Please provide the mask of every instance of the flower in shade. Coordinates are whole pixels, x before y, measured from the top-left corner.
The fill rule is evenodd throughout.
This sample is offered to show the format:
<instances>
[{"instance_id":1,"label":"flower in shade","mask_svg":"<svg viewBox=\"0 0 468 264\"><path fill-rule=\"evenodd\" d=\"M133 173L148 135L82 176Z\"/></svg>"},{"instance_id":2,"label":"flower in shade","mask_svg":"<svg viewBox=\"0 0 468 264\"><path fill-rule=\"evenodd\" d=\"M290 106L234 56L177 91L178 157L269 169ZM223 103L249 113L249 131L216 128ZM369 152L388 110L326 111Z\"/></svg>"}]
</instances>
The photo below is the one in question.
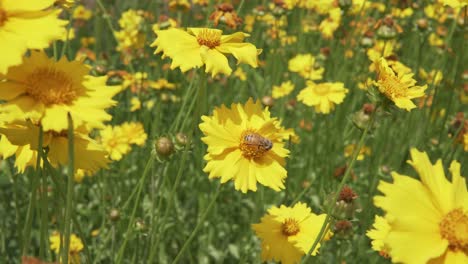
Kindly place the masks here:
<instances>
[{"instance_id":1,"label":"flower in shade","mask_svg":"<svg viewBox=\"0 0 468 264\"><path fill-rule=\"evenodd\" d=\"M273 86L272 93L272 97L276 99L279 98L289 95L294 89L294 84L290 81L286 81L288 82L283 82L281 85L277 86Z\"/></svg>"},{"instance_id":2,"label":"flower in shade","mask_svg":"<svg viewBox=\"0 0 468 264\"><path fill-rule=\"evenodd\" d=\"M344 84L339 82L331 83L321 83L317 84L312 81L307 82L307 87L298 93L297 99L303 103L308 106L314 106L317 113L322 113L327 114L334 109L335 105L342 103L345 97L348 92L348 89L344 88Z\"/></svg>"},{"instance_id":3,"label":"flower in shade","mask_svg":"<svg viewBox=\"0 0 468 264\"><path fill-rule=\"evenodd\" d=\"M262 261L279 261L284 264L294 263L298 263L302 257L310 250L319 233L326 218L326 214L317 215L311 212L311 209L305 204L300 202L291 207L287 207L283 205L279 207L273 207L268 210L268 214L262 217L261 222L257 224L253 224L252 227L261 241L262 247ZM320 246L320 242L311 254L316 255ZM329 231L327 236L332 235Z\"/></svg>"},{"instance_id":4,"label":"flower in shade","mask_svg":"<svg viewBox=\"0 0 468 264\"><path fill-rule=\"evenodd\" d=\"M318 80L322 79L324 71L325 71L323 67L316 67L316 61L315 57L310 54L300 54L289 60L288 67L289 71L293 72L297 72L299 75L308 80Z\"/></svg>"},{"instance_id":5,"label":"flower in shade","mask_svg":"<svg viewBox=\"0 0 468 264\"><path fill-rule=\"evenodd\" d=\"M416 82L413 78L413 74L394 67L390 67L385 58L380 58L376 63L377 79L374 83L385 97L394 102L397 107L404 109L409 111L417 106L410 100L412 99L424 96L427 85L421 86L415 86Z\"/></svg>"},{"instance_id":6,"label":"flower in shade","mask_svg":"<svg viewBox=\"0 0 468 264\"><path fill-rule=\"evenodd\" d=\"M103 122L112 119L111 115L107 114L105 109L116 104L112 97L120 91L120 87L112 87L106 86L107 77L93 77L88 74L90 68L78 61L69 61L64 58L57 62L48 58L44 52L32 52L30 57L25 58L23 65L11 67L5 76L6 81L0 82L0 99L6 102L0 106L0 118L9 121L30 119L34 124L42 124L44 131L53 130L58 132L68 129L67 113L71 114L75 127L86 125L88 129L103 127Z\"/></svg>"},{"instance_id":7,"label":"flower in shade","mask_svg":"<svg viewBox=\"0 0 468 264\"><path fill-rule=\"evenodd\" d=\"M38 143L39 133L39 126L35 125L30 122L18 121L4 126L0 127L0 134L3 135L0 141L0 153L5 157L16 155L15 165L19 171L23 171L28 166L35 166L39 141ZM82 127L75 130L74 135L74 161L75 169L81 169L92 172L99 170L101 168L106 168L109 161L106 157L107 153L103 147L87 136L87 131ZM47 150L47 157L50 164L55 167L67 165L69 157L68 148L68 142L69 138L66 130L58 132L54 131L44 131L43 142L43 148Z\"/></svg>"},{"instance_id":8,"label":"flower in shade","mask_svg":"<svg viewBox=\"0 0 468 264\"><path fill-rule=\"evenodd\" d=\"M69 258L69 263L72 264L77 264L81 263L80 258L80 252L83 251L84 247L83 243L79 237L74 234L71 234L70 237L69 254L68 252ZM57 256L60 252L61 240L60 235L61 234L56 231L52 233L53 234L49 237L50 245L50 249L54 251ZM64 239L63 235L62 237L62 241ZM58 257L61 258L61 256Z\"/></svg>"},{"instance_id":9,"label":"flower in shade","mask_svg":"<svg viewBox=\"0 0 468 264\"><path fill-rule=\"evenodd\" d=\"M385 212L384 219L377 218L374 229L368 232L368 236L374 240L373 249L386 251L394 263L468 263L468 195L465 178L460 173L460 163L456 161L452 162L448 170L452 173L451 181L447 179L444 170L441 159L432 165L426 153L411 148L412 161L408 161L418 173L420 180L393 172L393 183L381 181L377 189L384 194L374 197L374 204Z\"/></svg>"},{"instance_id":10,"label":"flower in shade","mask_svg":"<svg viewBox=\"0 0 468 264\"><path fill-rule=\"evenodd\" d=\"M357 160L364 160L365 156L367 156L371 155L371 150L370 148L366 146L362 146L357 157ZM349 145L345 146L344 152L344 156L348 158L348 157L352 157L353 154L357 146L356 144L347 144Z\"/></svg>"},{"instance_id":11,"label":"flower in shade","mask_svg":"<svg viewBox=\"0 0 468 264\"><path fill-rule=\"evenodd\" d=\"M231 74L232 70L228 64L228 60L225 54L231 54L237 59L238 63L245 63L255 67L259 66L257 56L262 50L257 50L253 44L243 42L245 37L250 35L240 32L229 35L222 35L222 31L217 29L203 28L190 28L186 31L176 28L171 28L166 30L156 30L157 37L151 46L156 48L155 53L163 52L163 57L169 57L172 59L171 70L180 67L182 72L205 65L205 72L209 73L213 76L219 73L223 73L227 75Z\"/></svg>"},{"instance_id":12,"label":"flower in shade","mask_svg":"<svg viewBox=\"0 0 468 264\"><path fill-rule=\"evenodd\" d=\"M5 74L10 66L21 64L24 53L29 49L40 49L47 48L52 41L60 39L64 34L67 22L58 18L58 14L62 11L51 8L56 0L13 1L15 0L0 0L0 74Z\"/></svg>"},{"instance_id":13,"label":"flower in shade","mask_svg":"<svg viewBox=\"0 0 468 264\"><path fill-rule=\"evenodd\" d=\"M268 109L262 109L260 101L255 102L250 98L246 104L232 104L230 108L223 106L215 108L212 116L202 116L203 122L198 126L205 135L201 140L208 145L207 153L204 158L208 162L203 171L209 173L209 178L221 178L221 184L233 179L235 188L245 193L249 190L257 191L257 182L278 191L285 188L284 183L287 173L284 167L286 158L290 152L285 147L284 141L295 135L292 131L284 129L278 119L271 117Z\"/></svg>"}]
</instances>

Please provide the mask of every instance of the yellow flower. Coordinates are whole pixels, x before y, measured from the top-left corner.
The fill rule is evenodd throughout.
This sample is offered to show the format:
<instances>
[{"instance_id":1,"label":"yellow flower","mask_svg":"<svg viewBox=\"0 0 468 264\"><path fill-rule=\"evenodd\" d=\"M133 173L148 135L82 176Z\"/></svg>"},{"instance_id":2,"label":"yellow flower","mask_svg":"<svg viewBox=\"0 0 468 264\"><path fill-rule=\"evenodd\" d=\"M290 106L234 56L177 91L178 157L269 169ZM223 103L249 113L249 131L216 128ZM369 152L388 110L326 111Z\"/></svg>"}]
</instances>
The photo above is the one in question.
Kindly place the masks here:
<instances>
[{"instance_id":1,"label":"yellow flower","mask_svg":"<svg viewBox=\"0 0 468 264\"><path fill-rule=\"evenodd\" d=\"M371 245L373 250L381 252L387 255L389 250L385 245L384 240L388 235L391 229L390 226L383 216L382 217L377 215L376 214L375 219L373 226L374 229L370 230L366 233L369 238L372 239Z\"/></svg>"},{"instance_id":2,"label":"yellow flower","mask_svg":"<svg viewBox=\"0 0 468 264\"><path fill-rule=\"evenodd\" d=\"M320 31L325 39L329 39L333 38L333 35L336 30L340 25L341 21L341 9L337 7L338 8L334 8L329 11L329 17L325 19L320 23L319 28Z\"/></svg>"},{"instance_id":3,"label":"yellow flower","mask_svg":"<svg viewBox=\"0 0 468 264\"><path fill-rule=\"evenodd\" d=\"M238 67L234 72L234 76L238 77L241 81L243 81L247 80L247 76L244 70L240 67Z\"/></svg>"},{"instance_id":4,"label":"yellow flower","mask_svg":"<svg viewBox=\"0 0 468 264\"><path fill-rule=\"evenodd\" d=\"M436 85L440 84L443 78L443 74L442 71L438 70L432 70L429 72L422 68L421 69L420 67L419 72L420 77L428 83L432 83L435 85Z\"/></svg>"},{"instance_id":5,"label":"yellow flower","mask_svg":"<svg viewBox=\"0 0 468 264\"><path fill-rule=\"evenodd\" d=\"M29 145L22 146L18 146L14 145L8 140L6 136L0 136L0 156L5 159L14 156L16 157L14 165L18 172L23 174L27 167L34 167L35 169L37 157L37 151L32 151Z\"/></svg>"},{"instance_id":6,"label":"yellow flower","mask_svg":"<svg viewBox=\"0 0 468 264\"><path fill-rule=\"evenodd\" d=\"M232 104L230 109L224 106L215 108L212 116L202 116L203 121L199 126L204 135L202 141L208 145L207 153L204 158L208 162L203 171L209 173L209 178L221 178L221 184L233 179L235 188L245 193L249 190L257 191L257 182L278 191L285 188L284 183L287 173L284 167L289 151L284 148L284 140L289 138L291 131L284 129L276 118L271 118L268 109L263 110L260 101L254 102L250 98L245 105L239 104Z\"/></svg>"},{"instance_id":7,"label":"yellow flower","mask_svg":"<svg viewBox=\"0 0 468 264\"><path fill-rule=\"evenodd\" d=\"M273 207L268 210L268 214L262 217L261 222L257 224L253 224L252 227L261 240L262 244L262 261L277 261L286 264L298 263L303 255L309 251L315 240L326 218L326 214L317 215L311 212L311 209L305 204L300 202L291 207L287 207L283 205L280 207ZM320 242L316 247L312 255L316 255L320 246Z\"/></svg>"},{"instance_id":8,"label":"yellow flower","mask_svg":"<svg viewBox=\"0 0 468 264\"><path fill-rule=\"evenodd\" d=\"M401 71L396 71L390 67L384 58L380 58L376 63L377 77L377 81L373 83L378 87L379 91L389 99L394 102L397 107L404 109L409 111L417 106L410 99L421 97L425 95L424 92L428 85L420 86L415 86L416 81L412 78L414 74Z\"/></svg>"},{"instance_id":9,"label":"yellow flower","mask_svg":"<svg viewBox=\"0 0 468 264\"><path fill-rule=\"evenodd\" d=\"M105 109L117 103L111 99L120 89L120 87L110 87L106 86L107 77L93 77L88 74L90 68L77 61L68 61L64 58L57 62L49 58L42 52L32 52L30 57L25 59L22 65L11 67L5 76L6 80L0 83L0 100L7 101L0 105L0 118L8 121L29 119L35 124L41 123L45 131L52 130L60 132L68 128L67 114L71 113L75 128L85 125L88 129L103 127L102 123L111 119L111 115L105 113Z\"/></svg>"},{"instance_id":10,"label":"yellow flower","mask_svg":"<svg viewBox=\"0 0 468 264\"><path fill-rule=\"evenodd\" d=\"M122 51L130 49L134 49L143 48L145 44L146 40L146 36L142 29L142 25L144 21L144 17L140 15L138 11L130 9L122 14L122 16L119 20L119 23L121 30L114 33L118 43L117 51Z\"/></svg>"},{"instance_id":11,"label":"yellow flower","mask_svg":"<svg viewBox=\"0 0 468 264\"><path fill-rule=\"evenodd\" d=\"M386 41L380 40L375 43L373 47L368 49L367 51L367 55L370 61L374 62L378 61L381 57L388 57L394 54L397 45L395 41L389 40L391 41ZM374 64L371 64L371 69L369 70L374 72L375 68Z\"/></svg>"},{"instance_id":12,"label":"yellow flower","mask_svg":"<svg viewBox=\"0 0 468 264\"><path fill-rule=\"evenodd\" d=\"M79 264L81 263L79 254L84 248L84 246L80 238L74 234L71 234L70 237L69 256L69 263L72 264ZM57 255L58 253L59 255L61 242L60 235L56 230L49 238L50 244L50 249L53 250Z\"/></svg>"},{"instance_id":13,"label":"yellow flower","mask_svg":"<svg viewBox=\"0 0 468 264\"><path fill-rule=\"evenodd\" d=\"M239 63L245 63L254 67L258 66L257 55L262 51L256 49L255 45L248 43L244 43L244 38L250 35L240 32L229 35L222 35L222 31L217 29L203 28L190 28L186 31L176 28L172 28L167 30L159 30L155 31L158 37L150 46L157 47L155 53L163 52L163 57L168 57L172 58L171 70L180 67L182 72L205 65L205 72L210 73L214 77L217 73L231 74L232 70L229 65L227 57L223 54L233 54Z\"/></svg>"},{"instance_id":14,"label":"yellow flower","mask_svg":"<svg viewBox=\"0 0 468 264\"><path fill-rule=\"evenodd\" d=\"M448 5L453 8L460 8L468 5L468 0L440 0L438 1L444 3L442 4Z\"/></svg>"},{"instance_id":15,"label":"yellow flower","mask_svg":"<svg viewBox=\"0 0 468 264\"><path fill-rule=\"evenodd\" d=\"M0 0L0 74L5 74L10 66L21 64L24 53L29 49L42 49L48 47L51 41L59 39L64 35L66 21L58 19L58 15L62 11L49 8L54 4L55 0L16 1L12 0Z\"/></svg>"},{"instance_id":16,"label":"yellow flower","mask_svg":"<svg viewBox=\"0 0 468 264\"><path fill-rule=\"evenodd\" d=\"M324 67L316 67L316 61L315 57L310 54L300 54L289 60L288 69L292 72L297 72L301 76L306 79L311 80L321 80L324 72Z\"/></svg>"},{"instance_id":17,"label":"yellow flower","mask_svg":"<svg viewBox=\"0 0 468 264\"><path fill-rule=\"evenodd\" d=\"M24 170L25 166L35 165L35 160L37 156L39 127L30 122L18 121L5 126L0 127L0 133L6 137L8 141L2 140L0 143L2 152L7 153L9 157L15 152L16 158L15 162L16 166L19 170ZM74 153L75 169L81 169L92 172L99 170L101 168L106 168L109 161L106 157L107 154L103 147L87 136L86 130L80 128L74 131ZM67 165L69 156L68 151L68 132L65 130L60 132L50 131L44 131L43 144L43 148L48 148L47 157L51 165L55 167Z\"/></svg>"},{"instance_id":18,"label":"yellow flower","mask_svg":"<svg viewBox=\"0 0 468 264\"><path fill-rule=\"evenodd\" d=\"M393 262L402 263L468 263L468 195L465 178L460 175L460 163L456 161L452 162L449 169L452 175L450 182L446 177L441 159L432 164L426 153L411 148L412 161L408 161L418 173L420 180L393 172L393 183L379 182L378 190L384 194L374 197L374 204L385 212L384 218L388 225L374 225L377 231L370 237L377 240L376 248L382 247L386 248Z\"/></svg>"},{"instance_id":19,"label":"yellow flower","mask_svg":"<svg viewBox=\"0 0 468 264\"><path fill-rule=\"evenodd\" d=\"M174 90L176 87L177 86L173 83L168 82L166 79L161 78L156 81L150 81L149 84L150 87L156 90L160 90L165 89Z\"/></svg>"},{"instance_id":20,"label":"yellow flower","mask_svg":"<svg viewBox=\"0 0 468 264\"><path fill-rule=\"evenodd\" d=\"M190 4L188 0L171 0L169 3L169 8L172 10L186 10L190 9Z\"/></svg>"},{"instance_id":21,"label":"yellow flower","mask_svg":"<svg viewBox=\"0 0 468 264\"><path fill-rule=\"evenodd\" d=\"M73 11L72 16L74 19L79 20L84 20L86 21L90 19L92 15L92 11L88 9L84 6L82 5L78 5Z\"/></svg>"},{"instance_id":22,"label":"yellow flower","mask_svg":"<svg viewBox=\"0 0 468 264\"><path fill-rule=\"evenodd\" d=\"M130 101L131 106L130 108L130 112L133 112L137 110L141 109L141 102L138 97L132 97Z\"/></svg>"},{"instance_id":23,"label":"yellow flower","mask_svg":"<svg viewBox=\"0 0 468 264\"><path fill-rule=\"evenodd\" d=\"M344 88L344 84L339 82L331 83L324 83L316 84L310 81L307 82L307 87L305 88L298 94L297 99L302 102L308 106L315 106L315 111L318 113L322 113L327 114L334 109L335 105L342 103L345 97L348 92L348 89Z\"/></svg>"},{"instance_id":24,"label":"yellow flower","mask_svg":"<svg viewBox=\"0 0 468 264\"><path fill-rule=\"evenodd\" d=\"M110 159L116 161L121 160L123 156L131 151L131 144L135 144L141 146L146 142L147 136L141 123L128 123L126 122L119 126L107 126L100 131L100 141L103 145L106 150L109 154Z\"/></svg>"},{"instance_id":25,"label":"yellow flower","mask_svg":"<svg viewBox=\"0 0 468 264\"><path fill-rule=\"evenodd\" d=\"M362 160L366 157L364 156L369 156L371 153L370 147L364 146L360 149L360 151L357 157L357 160ZM345 157L351 157L353 154L357 145L355 144L350 144L345 147L344 152Z\"/></svg>"},{"instance_id":26,"label":"yellow flower","mask_svg":"<svg viewBox=\"0 0 468 264\"><path fill-rule=\"evenodd\" d=\"M290 81L286 81L288 82L284 82L279 86L273 86L272 93L272 97L276 99L279 98L289 95L294 89L294 84Z\"/></svg>"}]
</instances>

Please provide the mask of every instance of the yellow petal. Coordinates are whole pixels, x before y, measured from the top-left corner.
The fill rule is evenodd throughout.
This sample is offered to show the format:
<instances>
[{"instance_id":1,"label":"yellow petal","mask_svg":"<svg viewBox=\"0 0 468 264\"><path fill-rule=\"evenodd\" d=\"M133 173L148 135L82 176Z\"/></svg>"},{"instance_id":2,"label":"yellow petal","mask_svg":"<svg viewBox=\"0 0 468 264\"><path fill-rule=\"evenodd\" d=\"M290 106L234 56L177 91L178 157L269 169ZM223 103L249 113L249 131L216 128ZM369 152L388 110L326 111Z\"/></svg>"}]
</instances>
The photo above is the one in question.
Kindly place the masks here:
<instances>
[{"instance_id":1,"label":"yellow petal","mask_svg":"<svg viewBox=\"0 0 468 264\"><path fill-rule=\"evenodd\" d=\"M238 64L243 63L249 64L251 66L255 68L258 67L258 61L257 56L258 52L256 48L253 44L247 43L221 43L221 45L215 48L219 51L223 53L231 53L237 59L238 63Z\"/></svg>"},{"instance_id":2,"label":"yellow petal","mask_svg":"<svg viewBox=\"0 0 468 264\"><path fill-rule=\"evenodd\" d=\"M231 74L232 70L229 66L227 58L221 53L219 51L212 49L207 48L209 47L203 46L201 47L200 48L200 54L203 62L205 63L206 67L205 72L207 73L211 73L212 78L213 77L219 73L223 73L227 75Z\"/></svg>"}]
</instances>

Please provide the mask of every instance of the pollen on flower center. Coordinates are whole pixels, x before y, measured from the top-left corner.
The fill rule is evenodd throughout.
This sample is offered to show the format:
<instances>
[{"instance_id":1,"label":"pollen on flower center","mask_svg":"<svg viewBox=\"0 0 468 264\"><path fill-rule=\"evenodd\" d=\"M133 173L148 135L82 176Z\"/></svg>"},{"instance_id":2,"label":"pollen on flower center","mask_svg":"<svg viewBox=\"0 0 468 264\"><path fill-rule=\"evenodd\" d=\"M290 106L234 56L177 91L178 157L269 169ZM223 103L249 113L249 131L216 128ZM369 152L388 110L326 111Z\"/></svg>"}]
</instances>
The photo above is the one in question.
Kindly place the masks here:
<instances>
[{"instance_id":1,"label":"pollen on flower center","mask_svg":"<svg viewBox=\"0 0 468 264\"><path fill-rule=\"evenodd\" d=\"M3 26L7 19L7 15L6 11L0 8L0 27Z\"/></svg>"},{"instance_id":2,"label":"pollen on flower center","mask_svg":"<svg viewBox=\"0 0 468 264\"><path fill-rule=\"evenodd\" d=\"M440 233L443 238L449 240L449 249L453 251L457 251L459 250L468 255L468 216L467 212L464 212L462 208L458 208L451 211L447 214L439 224Z\"/></svg>"},{"instance_id":3,"label":"pollen on flower center","mask_svg":"<svg viewBox=\"0 0 468 264\"><path fill-rule=\"evenodd\" d=\"M300 227L298 221L294 219L290 218L287 218L282 224L282 233L286 236L291 236L295 235L300 231Z\"/></svg>"},{"instance_id":4,"label":"pollen on flower center","mask_svg":"<svg viewBox=\"0 0 468 264\"><path fill-rule=\"evenodd\" d=\"M47 67L43 67L36 70L28 76L26 78L27 89L26 91L30 96L46 105L61 104L69 104L75 100L78 96L77 91L73 84L72 78L62 71Z\"/></svg>"},{"instance_id":5,"label":"pollen on flower center","mask_svg":"<svg viewBox=\"0 0 468 264\"><path fill-rule=\"evenodd\" d=\"M406 96L407 91L407 87L402 86L401 82L395 77L390 77L392 78L384 78L380 80L384 87L381 91L383 93L388 97L402 97Z\"/></svg>"},{"instance_id":6,"label":"pollen on flower center","mask_svg":"<svg viewBox=\"0 0 468 264\"><path fill-rule=\"evenodd\" d=\"M207 29L202 29L196 37L199 44L202 45L209 47L211 49L215 47L220 45L221 41L221 32L217 30Z\"/></svg>"},{"instance_id":7,"label":"pollen on flower center","mask_svg":"<svg viewBox=\"0 0 468 264\"><path fill-rule=\"evenodd\" d=\"M272 148L272 143L269 139L265 138L257 133L247 130L242 134L239 147L242 152L243 156L248 159L259 158L263 156L266 152Z\"/></svg>"}]
</instances>

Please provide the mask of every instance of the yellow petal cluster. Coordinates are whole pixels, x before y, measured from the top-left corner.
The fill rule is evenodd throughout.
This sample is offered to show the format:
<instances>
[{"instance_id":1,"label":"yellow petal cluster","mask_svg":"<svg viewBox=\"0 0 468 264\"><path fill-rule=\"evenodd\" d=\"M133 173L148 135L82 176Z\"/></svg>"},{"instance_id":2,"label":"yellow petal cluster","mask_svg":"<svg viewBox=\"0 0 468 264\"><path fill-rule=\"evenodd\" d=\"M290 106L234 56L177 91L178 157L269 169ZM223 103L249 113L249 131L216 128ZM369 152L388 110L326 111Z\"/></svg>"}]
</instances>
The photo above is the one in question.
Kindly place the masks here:
<instances>
[{"instance_id":1,"label":"yellow petal cluster","mask_svg":"<svg viewBox=\"0 0 468 264\"><path fill-rule=\"evenodd\" d=\"M122 159L124 155L131 151L131 145L134 144L141 146L146 142L147 136L145 132L142 124L137 122L126 122L119 126L106 126L104 129L100 130L100 137L99 141L103 146L108 153L111 160L117 161Z\"/></svg>"},{"instance_id":2,"label":"yellow petal cluster","mask_svg":"<svg viewBox=\"0 0 468 264\"><path fill-rule=\"evenodd\" d=\"M390 67L386 59L381 57L376 63L377 79L374 83L378 88L378 90L390 100L394 102L397 107L404 109L409 111L417 106L410 100L412 99L422 97L426 94L423 92L427 89L427 85L421 86L415 86L416 82L413 78L413 74L404 69L395 67Z\"/></svg>"},{"instance_id":3,"label":"yellow petal cluster","mask_svg":"<svg viewBox=\"0 0 468 264\"><path fill-rule=\"evenodd\" d=\"M325 214L318 215L314 214L306 204L299 202L292 207L288 207L284 205L277 207L271 207L266 215L262 217L261 222L257 224L252 224L252 227L261 241L262 252L261 256L263 261L276 261L285 264L291 264L298 263L302 257L309 251L318 235L323 224L326 218ZM320 246L320 242L311 254L316 255Z\"/></svg>"},{"instance_id":4,"label":"yellow petal cluster","mask_svg":"<svg viewBox=\"0 0 468 264\"><path fill-rule=\"evenodd\" d=\"M65 33L65 26L67 22L58 18L60 10L51 8L56 0L36 0L32 1L18 0L0 0L0 74L6 73L9 67L21 64L24 53L29 49L40 49L47 48L52 41L60 39Z\"/></svg>"},{"instance_id":5,"label":"yellow petal cluster","mask_svg":"<svg viewBox=\"0 0 468 264\"><path fill-rule=\"evenodd\" d=\"M344 84L339 82L331 83L321 83L317 84L312 81L307 82L307 87L300 91L297 97L297 99L303 103L308 106L314 106L317 113L321 113L326 114L330 113L335 107L335 105L343 102L345 97L348 92L348 89L344 88Z\"/></svg>"},{"instance_id":6,"label":"yellow petal cluster","mask_svg":"<svg viewBox=\"0 0 468 264\"><path fill-rule=\"evenodd\" d=\"M460 175L460 163L453 161L449 169L452 175L451 180L447 180L441 160L432 165L426 153L411 148L411 159L409 163L417 172L420 180L394 172L392 173L393 183L379 182L378 190L383 194L374 197L374 204L383 210L386 215L377 218L373 230L368 231L368 235L373 241L373 249L386 252L393 262L400 263L468 263L468 195L465 178Z\"/></svg>"},{"instance_id":7,"label":"yellow petal cluster","mask_svg":"<svg viewBox=\"0 0 468 264\"><path fill-rule=\"evenodd\" d=\"M323 76L325 69L322 67L316 65L316 60L314 56L310 54L299 54L289 60L288 67L289 71L298 73L299 75L308 80L321 80Z\"/></svg>"},{"instance_id":8,"label":"yellow petal cluster","mask_svg":"<svg viewBox=\"0 0 468 264\"><path fill-rule=\"evenodd\" d=\"M257 56L262 51L257 49L253 44L243 42L245 37L250 35L240 32L229 35L222 35L222 31L217 29L203 28L189 28L185 31L177 28L171 28L166 30L156 30L157 38L150 46L156 47L155 53L163 52L163 57L170 57L172 60L171 69L180 68L182 72L205 65L205 72L210 73L213 77L219 73L230 75L232 71L225 54L232 54L236 59L238 63L246 63L253 67L258 67L258 61Z\"/></svg>"},{"instance_id":9,"label":"yellow petal cluster","mask_svg":"<svg viewBox=\"0 0 468 264\"><path fill-rule=\"evenodd\" d=\"M221 178L221 184L232 180L236 189L244 193L257 190L257 182L278 191L285 188L284 183L287 173L284 167L286 158L290 152L285 148L285 141L292 135L291 131L283 128L279 120L271 117L268 109L263 109L260 102L250 99L244 104L232 104L230 108L223 106L215 108L212 116L202 116L203 121L199 126L204 135L202 141L208 145L207 153L204 158L208 162L203 171L209 173L209 178Z\"/></svg>"}]
</instances>

